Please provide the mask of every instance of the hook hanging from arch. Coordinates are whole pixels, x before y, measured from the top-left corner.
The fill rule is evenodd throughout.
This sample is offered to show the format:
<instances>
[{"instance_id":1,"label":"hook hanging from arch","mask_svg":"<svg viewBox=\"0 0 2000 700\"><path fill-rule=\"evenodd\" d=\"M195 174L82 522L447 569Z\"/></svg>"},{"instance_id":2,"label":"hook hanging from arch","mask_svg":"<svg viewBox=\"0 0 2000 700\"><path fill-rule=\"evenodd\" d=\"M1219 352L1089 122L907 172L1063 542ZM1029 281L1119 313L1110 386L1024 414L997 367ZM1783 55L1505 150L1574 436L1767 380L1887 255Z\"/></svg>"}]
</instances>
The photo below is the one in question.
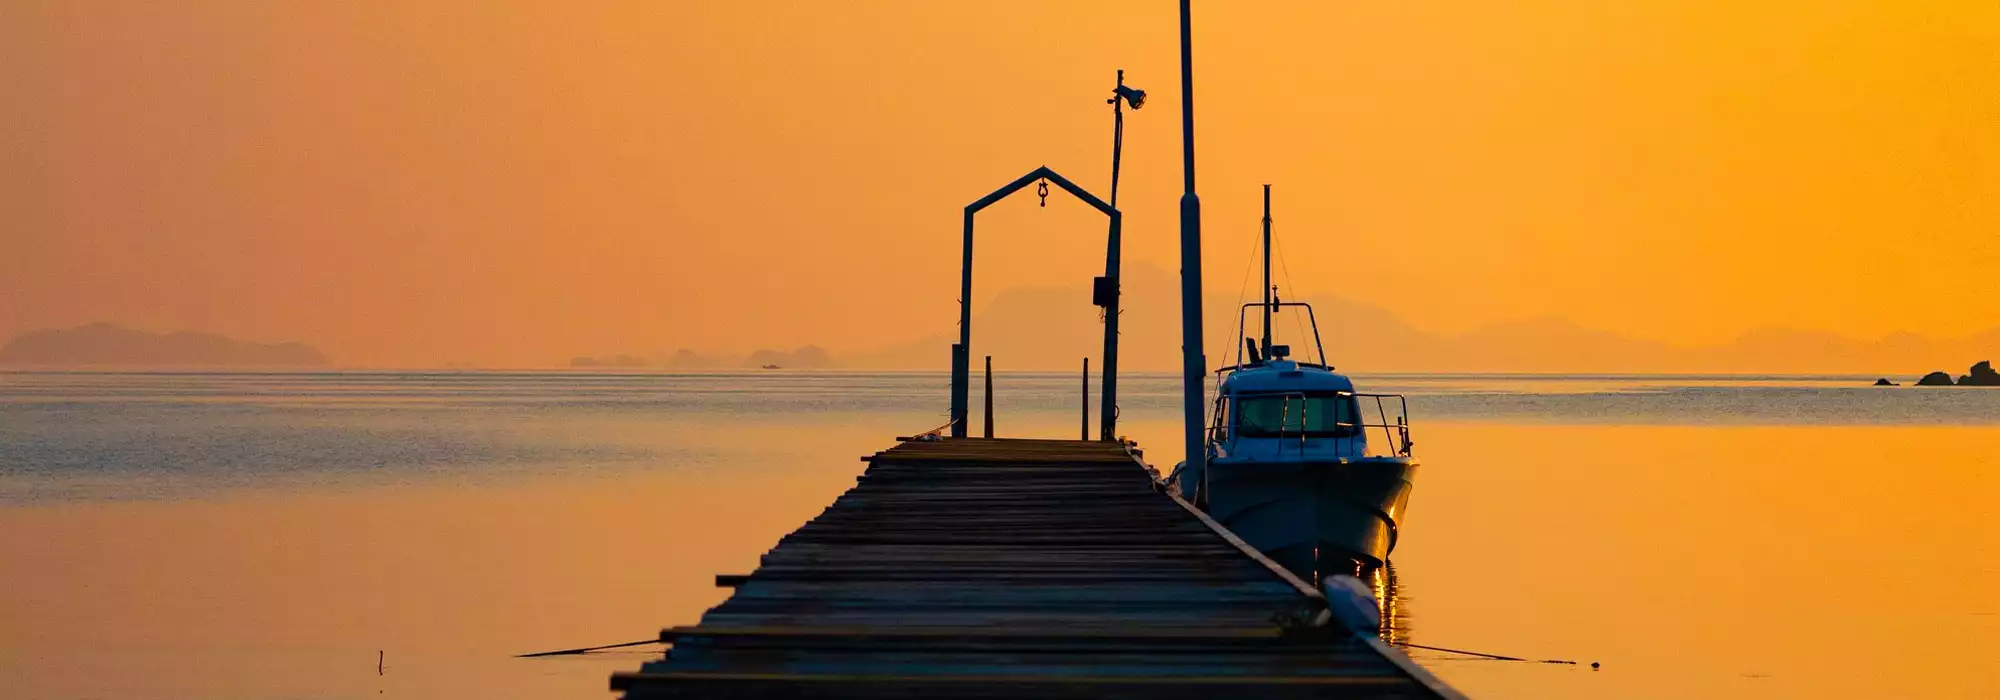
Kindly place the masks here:
<instances>
[{"instance_id":1,"label":"hook hanging from arch","mask_svg":"<svg viewBox=\"0 0 2000 700\"><path fill-rule=\"evenodd\" d=\"M1040 199L1040 206L1046 208L1046 199L1049 193L1049 188L1047 180L1043 179L1038 183L1037 190L1037 194Z\"/></svg>"}]
</instances>

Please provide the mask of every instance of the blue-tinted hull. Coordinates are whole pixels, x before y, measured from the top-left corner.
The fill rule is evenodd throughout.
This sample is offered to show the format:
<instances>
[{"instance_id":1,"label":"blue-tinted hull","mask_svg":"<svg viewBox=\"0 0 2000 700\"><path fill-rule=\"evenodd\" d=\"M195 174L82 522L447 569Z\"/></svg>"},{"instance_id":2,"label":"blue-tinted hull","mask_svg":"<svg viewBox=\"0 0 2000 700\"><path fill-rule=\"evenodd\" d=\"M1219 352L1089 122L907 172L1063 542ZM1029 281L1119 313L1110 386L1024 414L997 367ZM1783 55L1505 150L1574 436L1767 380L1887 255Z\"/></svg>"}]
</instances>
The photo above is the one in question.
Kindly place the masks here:
<instances>
[{"instance_id":1,"label":"blue-tinted hull","mask_svg":"<svg viewBox=\"0 0 2000 700\"><path fill-rule=\"evenodd\" d=\"M1241 461L1224 458L1209 463L1206 484L1177 483L1183 495L1199 493L1196 501L1214 518L1256 548L1301 576L1323 573L1341 573L1384 564L1394 549L1413 485L1417 462L1409 457L1372 457L1356 459L1321 461ZM1181 475L1184 481L1199 478L1193 473Z\"/></svg>"}]
</instances>

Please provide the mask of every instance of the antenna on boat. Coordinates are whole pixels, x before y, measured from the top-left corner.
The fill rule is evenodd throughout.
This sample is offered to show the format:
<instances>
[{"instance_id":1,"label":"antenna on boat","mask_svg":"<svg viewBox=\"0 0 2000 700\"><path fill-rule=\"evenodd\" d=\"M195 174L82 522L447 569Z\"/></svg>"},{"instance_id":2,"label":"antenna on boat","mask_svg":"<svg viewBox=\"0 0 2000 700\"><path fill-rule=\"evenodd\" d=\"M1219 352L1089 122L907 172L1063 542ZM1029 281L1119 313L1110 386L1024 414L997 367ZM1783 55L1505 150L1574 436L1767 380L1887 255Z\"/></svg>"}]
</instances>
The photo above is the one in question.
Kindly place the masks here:
<instances>
[{"instance_id":1,"label":"antenna on boat","mask_svg":"<svg viewBox=\"0 0 2000 700\"><path fill-rule=\"evenodd\" d=\"M1263 286L1264 299L1262 344L1266 349L1271 346L1273 339L1272 326L1275 289L1271 282L1271 255L1272 233L1271 202L1271 184L1263 184L1263 213L1262 222L1263 244Z\"/></svg>"}]
</instances>

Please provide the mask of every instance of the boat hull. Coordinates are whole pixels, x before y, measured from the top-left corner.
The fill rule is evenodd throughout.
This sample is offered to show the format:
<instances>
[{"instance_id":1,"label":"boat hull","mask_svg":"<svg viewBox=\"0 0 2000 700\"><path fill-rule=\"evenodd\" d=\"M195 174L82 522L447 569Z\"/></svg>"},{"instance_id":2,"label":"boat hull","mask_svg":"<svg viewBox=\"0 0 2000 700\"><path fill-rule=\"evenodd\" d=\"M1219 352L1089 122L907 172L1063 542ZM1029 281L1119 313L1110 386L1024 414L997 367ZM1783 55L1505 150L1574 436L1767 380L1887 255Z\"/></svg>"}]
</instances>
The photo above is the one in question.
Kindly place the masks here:
<instances>
[{"instance_id":1,"label":"boat hull","mask_svg":"<svg viewBox=\"0 0 2000 700\"><path fill-rule=\"evenodd\" d=\"M1343 460L1258 462L1217 459L1207 465L1206 483L1200 496L1209 515L1265 554L1299 575L1346 573L1383 564L1394 549L1413 485L1418 462L1409 457L1369 457Z\"/></svg>"}]
</instances>

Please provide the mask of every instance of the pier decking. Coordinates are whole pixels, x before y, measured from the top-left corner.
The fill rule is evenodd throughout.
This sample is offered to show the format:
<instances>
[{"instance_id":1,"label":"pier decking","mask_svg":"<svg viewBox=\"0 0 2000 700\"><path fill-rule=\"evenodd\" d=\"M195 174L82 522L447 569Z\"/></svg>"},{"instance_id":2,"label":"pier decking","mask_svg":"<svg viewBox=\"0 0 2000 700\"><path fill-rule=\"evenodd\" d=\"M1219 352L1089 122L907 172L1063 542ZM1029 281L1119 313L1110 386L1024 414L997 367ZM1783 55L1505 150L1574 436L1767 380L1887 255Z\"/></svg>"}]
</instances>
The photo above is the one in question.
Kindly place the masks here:
<instances>
[{"instance_id":1,"label":"pier decking","mask_svg":"<svg viewBox=\"0 0 2000 700\"><path fill-rule=\"evenodd\" d=\"M905 442L873 456L857 485L771 550L749 576L717 576L736 593L693 625L661 632L672 647L665 659L611 679L629 700L706 697L1010 697L1455 698L1460 696L1372 636L1313 624L1326 605L1313 588L1267 561L1179 500L1153 490L1150 472L1116 442L956 438Z\"/></svg>"}]
</instances>

